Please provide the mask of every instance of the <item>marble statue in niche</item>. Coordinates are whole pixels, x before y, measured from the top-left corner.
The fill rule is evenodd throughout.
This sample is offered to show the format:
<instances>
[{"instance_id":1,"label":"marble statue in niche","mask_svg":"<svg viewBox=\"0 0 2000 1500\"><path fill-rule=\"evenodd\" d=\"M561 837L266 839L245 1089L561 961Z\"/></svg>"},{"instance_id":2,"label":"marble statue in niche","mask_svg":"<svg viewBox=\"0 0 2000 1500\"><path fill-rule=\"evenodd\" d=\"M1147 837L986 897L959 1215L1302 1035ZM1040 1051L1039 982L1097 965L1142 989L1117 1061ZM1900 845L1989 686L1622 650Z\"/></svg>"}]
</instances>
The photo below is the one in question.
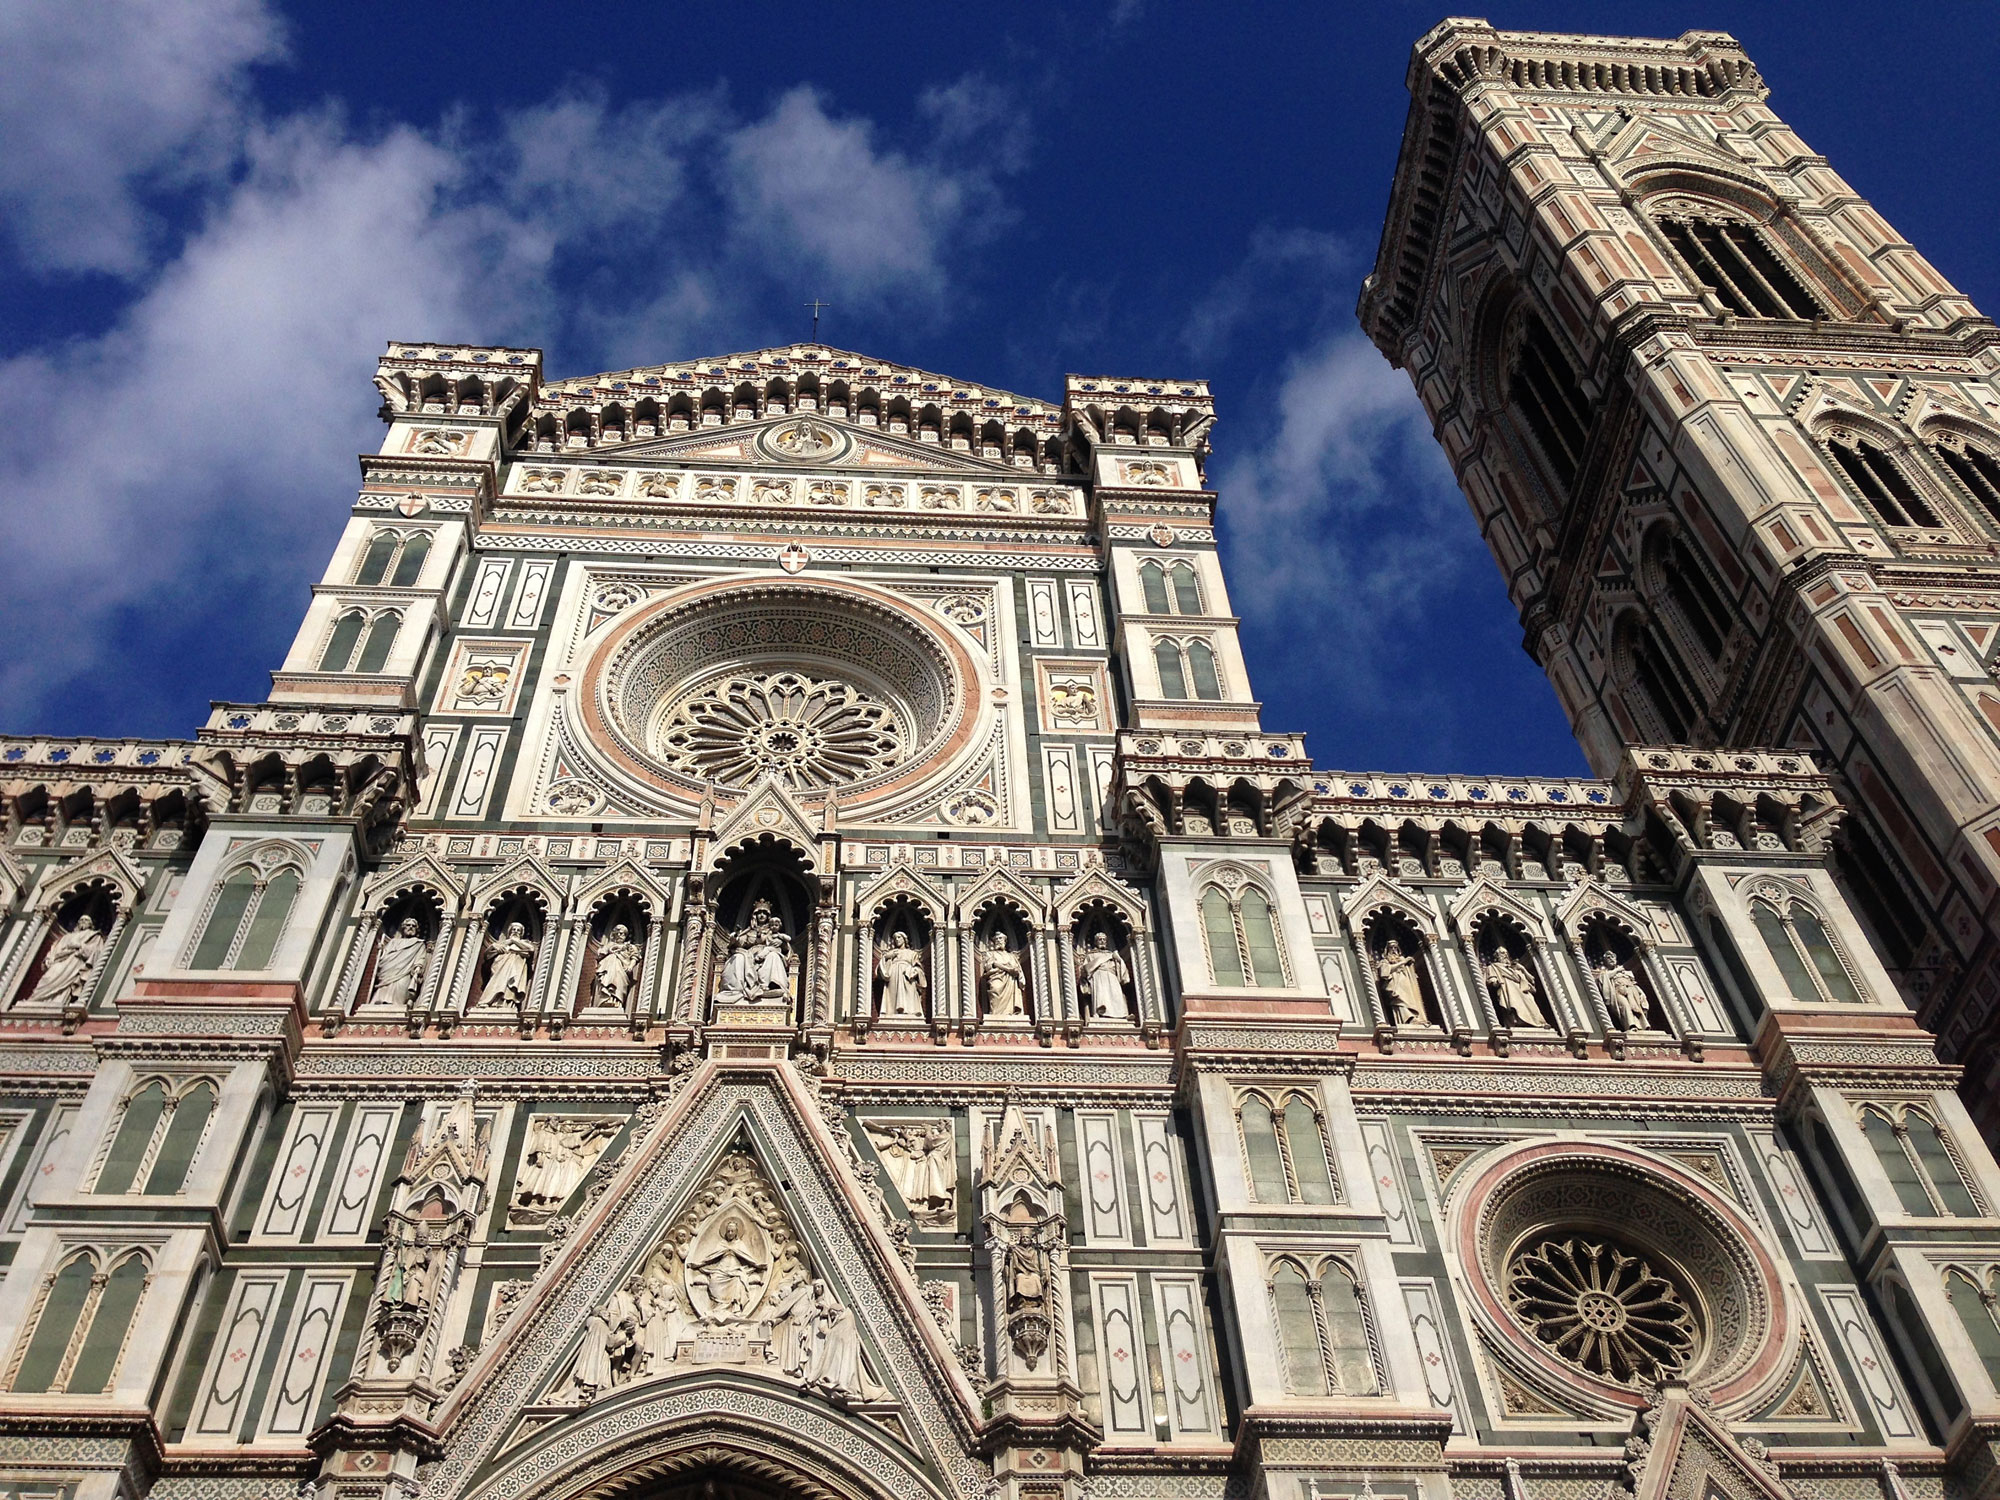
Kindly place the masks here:
<instances>
[{"instance_id":1,"label":"marble statue in niche","mask_svg":"<svg viewBox=\"0 0 2000 1500\"><path fill-rule=\"evenodd\" d=\"M1025 990L1026 984L1021 957L1011 948L1005 932L996 930L991 935L985 948L978 952L980 979L986 997L988 1019L1017 1020L1026 1018Z\"/></svg>"},{"instance_id":2,"label":"marble statue in niche","mask_svg":"<svg viewBox=\"0 0 2000 1500\"><path fill-rule=\"evenodd\" d=\"M839 1404L878 1399L884 1392L870 1377L855 1316L814 1271L754 1158L738 1151L727 1156L674 1222L639 1269L586 1317L582 1344L568 1378L569 1400L587 1403L617 1387L707 1365L730 1365L794 1382Z\"/></svg>"},{"instance_id":3,"label":"marble statue in niche","mask_svg":"<svg viewBox=\"0 0 2000 1500\"><path fill-rule=\"evenodd\" d=\"M951 1227L957 1220L957 1155L955 1135L948 1119L913 1123L895 1122L865 1123L864 1128L915 1222L926 1227Z\"/></svg>"},{"instance_id":4,"label":"marble statue in niche","mask_svg":"<svg viewBox=\"0 0 2000 1500\"><path fill-rule=\"evenodd\" d=\"M538 1114L531 1118L524 1144L522 1160L509 1207L509 1226L542 1223L560 1209L620 1129L618 1120L600 1117L567 1117Z\"/></svg>"},{"instance_id":5,"label":"marble statue in niche","mask_svg":"<svg viewBox=\"0 0 2000 1500\"><path fill-rule=\"evenodd\" d=\"M105 938L91 914L79 914L70 930L60 933L47 952L42 972L34 991L27 997L30 1004L68 1005L79 999L95 973L104 951Z\"/></svg>"},{"instance_id":6,"label":"marble statue in niche","mask_svg":"<svg viewBox=\"0 0 2000 1500\"><path fill-rule=\"evenodd\" d=\"M1375 960L1378 981L1391 1024L1396 1027L1428 1025L1417 958L1404 953L1400 941L1390 937Z\"/></svg>"},{"instance_id":7,"label":"marble statue in niche","mask_svg":"<svg viewBox=\"0 0 2000 1500\"><path fill-rule=\"evenodd\" d=\"M1597 974L1602 994L1614 1028L1623 1031L1654 1031L1651 999L1639 977L1619 959L1615 952L1607 948L1599 954Z\"/></svg>"},{"instance_id":8,"label":"marble statue in niche","mask_svg":"<svg viewBox=\"0 0 2000 1500\"><path fill-rule=\"evenodd\" d=\"M738 1003L790 999L791 993L789 938L780 925L768 901L760 900L754 904L750 920L731 936L729 957L725 961L716 997L720 1003Z\"/></svg>"},{"instance_id":9,"label":"marble statue in niche","mask_svg":"<svg viewBox=\"0 0 2000 1500\"><path fill-rule=\"evenodd\" d=\"M529 993L535 944L527 937L524 925L518 920L507 924L499 938L491 940L487 946L489 965L487 981L478 998L478 1005L525 1005Z\"/></svg>"},{"instance_id":10,"label":"marble statue in niche","mask_svg":"<svg viewBox=\"0 0 2000 1500\"><path fill-rule=\"evenodd\" d=\"M626 1010L636 989L642 958L642 947L633 940L626 925L614 922L597 946L596 963L590 986L590 1001L592 1005Z\"/></svg>"},{"instance_id":11,"label":"marble statue in niche","mask_svg":"<svg viewBox=\"0 0 2000 1500\"><path fill-rule=\"evenodd\" d=\"M882 984L880 1016L884 1019L921 1019L925 1015L923 998L926 985L921 955L912 947L907 933L898 929L890 935L886 946L879 951L876 967L877 977Z\"/></svg>"},{"instance_id":12,"label":"marble statue in niche","mask_svg":"<svg viewBox=\"0 0 2000 1500\"><path fill-rule=\"evenodd\" d=\"M405 916L397 925L394 933L383 937L379 945L373 980L367 1000L367 1004L404 1008L414 1001L421 989L432 946L423 938L420 922L413 916Z\"/></svg>"},{"instance_id":13,"label":"marble statue in niche","mask_svg":"<svg viewBox=\"0 0 2000 1500\"><path fill-rule=\"evenodd\" d=\"M1092 1018L1103 1020L1130 1021L1131 1011L1126 991L1132 980L1131 970L1120 953L1111 947L1109 935L1100 930L1093 937L1089 946L1078 953L1076 964L1079 991L1086 997Z\"/></svg>"},{"instance_id":14,"label":"marble statue in niche","mask_svg":"<svg viewBox=\"0 0 2000 1500\"><path fill-rule=\"evenodd\" d=\"M1548 1029L1551 1024L1540 1003L1534 974L1504 941L1499 943L1483 963L1487 986L1492 994L1496 1011L1505 1026Z\"/></svg>"}]
</instances>

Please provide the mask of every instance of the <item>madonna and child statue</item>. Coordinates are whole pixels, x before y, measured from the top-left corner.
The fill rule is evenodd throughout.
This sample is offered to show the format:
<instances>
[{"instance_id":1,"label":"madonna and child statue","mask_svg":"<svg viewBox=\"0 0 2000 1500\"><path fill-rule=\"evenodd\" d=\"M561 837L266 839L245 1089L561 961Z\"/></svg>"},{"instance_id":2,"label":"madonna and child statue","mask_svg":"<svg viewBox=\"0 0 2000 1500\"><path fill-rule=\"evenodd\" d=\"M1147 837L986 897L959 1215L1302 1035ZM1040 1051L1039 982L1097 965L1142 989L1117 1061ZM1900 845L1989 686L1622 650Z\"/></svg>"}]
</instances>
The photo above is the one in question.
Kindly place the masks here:
<instances>
[{"instance_id":1,"label":"madonna and child statue","mask_svg":"<svg viewBox=\"0 0 2000 1500\"><path fill-rule=\"evenodd\" d=\"M793 997L794 961L788 937L767 900L761 899L753 904L748 922L732 934L715 997L718 1006L763 1005L789 1005Z\"/></svg>"}]
</instances>

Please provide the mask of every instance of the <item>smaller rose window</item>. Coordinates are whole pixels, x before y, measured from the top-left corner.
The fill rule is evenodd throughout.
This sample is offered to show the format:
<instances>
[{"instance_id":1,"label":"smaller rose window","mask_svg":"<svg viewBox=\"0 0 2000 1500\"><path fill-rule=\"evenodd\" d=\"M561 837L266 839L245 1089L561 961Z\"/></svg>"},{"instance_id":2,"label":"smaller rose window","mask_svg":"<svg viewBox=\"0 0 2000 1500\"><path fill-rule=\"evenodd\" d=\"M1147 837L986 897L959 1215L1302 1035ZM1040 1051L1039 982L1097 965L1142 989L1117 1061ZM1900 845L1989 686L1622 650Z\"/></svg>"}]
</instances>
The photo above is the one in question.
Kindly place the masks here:
<instances>
[{"instance_id":1,"label":"smaller rose window","mask_svg":"<svg viewBox=\"0 0 2000 1500\"><path fill-rule=\"evenodd\" d=\"M894 712L850 683L812 677L798 670L729 676L681 704L659 731L658 747L664 761L675 770L732 787L746 786L768 772L797 788L823 788L857 780L889 768L905 757L905 736Z\"/></svg>"},{"instance_id":2,"label":"smaller rose window","mask_svg":"<svg viewBox=\"0 0 2000 1500\"><path fill-rule=\"evenodd\" d=\"M1679 1288L1641 1257L1606 1241L1577 1237L1543 1240L1517 1253L1509 1270L1506 1292L1514 1313L1552 1353L1591 1374L1629 1387L1675 1372L1688 1365L1697 1345L1697 1323Z\"/></svg>"}]
</instances>

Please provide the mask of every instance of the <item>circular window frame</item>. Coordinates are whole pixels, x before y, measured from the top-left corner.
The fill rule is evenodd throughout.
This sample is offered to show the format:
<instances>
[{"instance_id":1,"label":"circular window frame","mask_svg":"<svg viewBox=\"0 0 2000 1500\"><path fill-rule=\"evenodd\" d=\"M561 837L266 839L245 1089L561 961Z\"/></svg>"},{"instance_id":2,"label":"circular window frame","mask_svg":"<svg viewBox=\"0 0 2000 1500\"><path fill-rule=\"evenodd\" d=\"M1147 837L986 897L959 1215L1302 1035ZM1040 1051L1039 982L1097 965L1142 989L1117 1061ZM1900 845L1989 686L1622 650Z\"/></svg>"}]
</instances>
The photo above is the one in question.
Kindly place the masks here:
<instances>
[{"instance_id":1,"label":"circular window frame","mask_svg":"<svg viewBox=\"0 0 2000 1500\"><path fill-rule=\"evenodd\" d=\"M1474 1316L1509 1363L1549 1393L1577 1399L1608 1421L1624 1421L1649 1399L1645 1385L1612 1381L1554 1353L1515 1312L1508 1291L1509 1273L1518 1254L1547 1239L1596 1234L1643 1255L1687 1298L1698 1328L1698 1346L1680 1375L1711 1392L1723 1412L1736 1415L1775 1398L1799 1353L1801 1333L1791 1302L1798 1290L1745 1212L1709 1184L1664 1158L1615 1143L1566 1140L1521 1143L1461 1168L1448 1193L1447 1236L1464 1269ZM1563 1213L1533 1215L1533 1199L1567 1187L1626 1199L1617 1213L1586 1201Z\"/></svg>"},{"instance_id":2,"label":"circular window frame","mask_svg":"<svg viewBox=\"0 0 2000 1500\"><path fill-rule=\"evenodd\" d=\"M609 696L623 673L664 634L737 614L769 615L790 605L857 618L867 628L890 636L934 673L941 701L935 718L902 761L875 775L829 789L786 788L804 806L820 806L831 797L843 810L857 813L903 799L951 767L972 744L981 743L989 711L978 662L953 630L901 599L866 585L820 579L717 579L663 596L621 618L585 664L574 704L585 742L617 780L651 797L696 805L711 790L705 782L659 763L644 746L656 703L619 715L613 712ZM808 671L840 668L839 653L806 651L757 655L759 662L794 659ZM881 672L857 663L852 672L857 685L881 683ZM676 684L657 701L679 700L688 689ZM695 673L696 682L720 677L720 666ZM748 788L726 788L728 799L746 795Z\"/></svg>"}]
</instances>

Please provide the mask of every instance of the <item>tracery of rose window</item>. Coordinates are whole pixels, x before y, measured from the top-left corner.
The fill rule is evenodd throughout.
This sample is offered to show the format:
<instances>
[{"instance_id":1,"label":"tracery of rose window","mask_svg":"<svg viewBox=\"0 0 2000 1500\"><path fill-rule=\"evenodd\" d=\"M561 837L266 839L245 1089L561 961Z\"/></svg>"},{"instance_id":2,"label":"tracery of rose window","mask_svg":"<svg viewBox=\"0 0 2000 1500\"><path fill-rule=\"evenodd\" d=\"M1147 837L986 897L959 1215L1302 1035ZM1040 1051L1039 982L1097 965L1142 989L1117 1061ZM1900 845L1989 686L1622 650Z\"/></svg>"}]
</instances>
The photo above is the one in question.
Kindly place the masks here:
<instances>
[{"instance_id":1,"label":"tracery of rose window","mask_svg":"<svg viewBox=\"0 0 2000 1500\"><path fill-rule=\"evenodd\" d=\"M1508 1271L1507 1294L1514 1313L1552 1353L1591 1374L1628 1386L1683 1369L1697 1344L1697 1324L1679 1289L1644 1259L1609 1242L1573 1237L1541 1240L1516 1255Z\"/></svg>"},{"instance_id":2,"label":"tracery of rose window","mask_svg":"<svg viewBox=\"0 0 2000 1500\"><path fill-rule=\"evenodd\" d=\"M726 786L745 787L768 772L798 789L820 789L868 777L896 765L907 753L903 731L893 710L846 681L816 678L794 669L726 677L679 705L657 735L658 752L672 769Z\"/></svg>"}]
</instances>

